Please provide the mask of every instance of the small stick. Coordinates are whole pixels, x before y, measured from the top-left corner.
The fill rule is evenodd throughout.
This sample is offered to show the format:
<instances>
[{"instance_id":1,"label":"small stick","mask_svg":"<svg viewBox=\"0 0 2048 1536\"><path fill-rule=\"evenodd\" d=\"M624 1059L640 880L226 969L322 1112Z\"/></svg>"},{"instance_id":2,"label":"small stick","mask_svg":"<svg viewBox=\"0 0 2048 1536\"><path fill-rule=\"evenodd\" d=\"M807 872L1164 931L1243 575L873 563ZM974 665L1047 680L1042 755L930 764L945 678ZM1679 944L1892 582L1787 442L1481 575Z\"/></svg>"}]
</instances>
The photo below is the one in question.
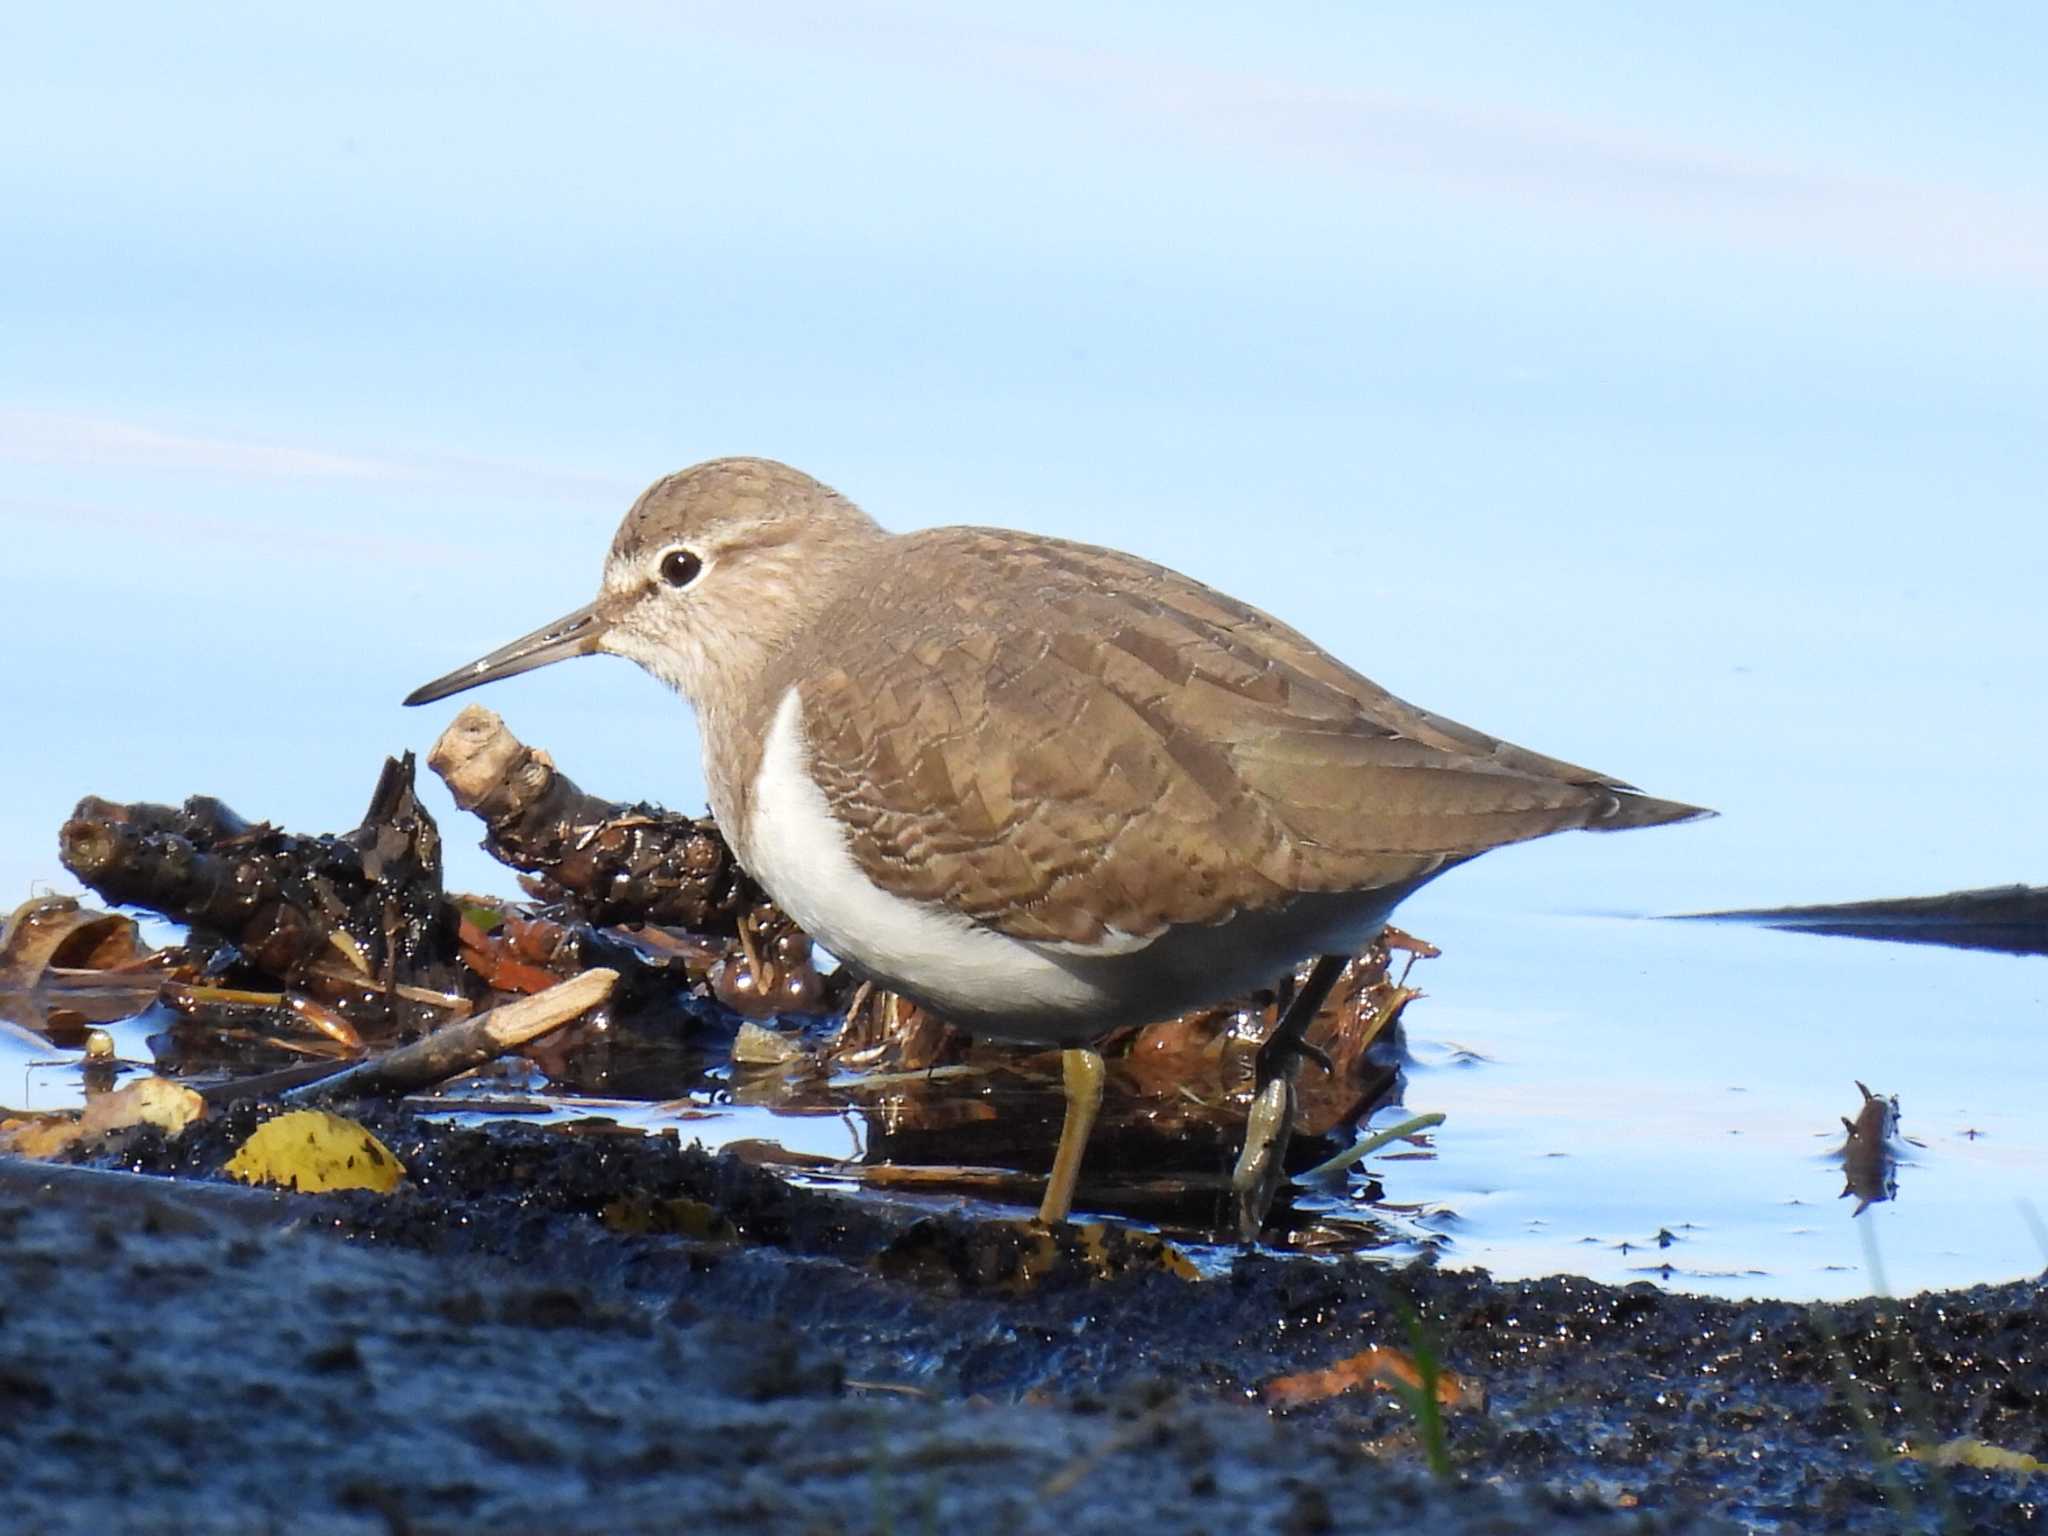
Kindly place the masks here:
<instances>
[{"instance_id":1,"label":"small stick","mask_svg":"<svg viewBox=\"0 0 2048 1536\"><path fill-rule=\"evenodd\" d=\"M1369 1135L1334 1156L1297 1176L1294 1182L1299 1185L1344 1172L1367 1156L1394 1141L1410 1138L1443 1123L1447 1116L1442 1112L1428 1112L1413 1117Z\"/></svg>"},{"instance_id":2,"label":"small stick","mask_svg":"<svg viewBox=\"0 0 2048 1536\"><path fill-rule=\"evenodd\" d=\"M615 971L597 967L547 990L489 1011L472 1019L449 1024L417 1041L310 1084L287 1090L281 1098L298 1102L342 1096L403 1095L477 1068L570 1022L609 997L619 977Z\"/></svg>"},{"instance_id":3,"label":"small stick","mask_svg":"<svg viewBox=\"0 0 2048 1536\"><path fill-rule=\"evenodd\" d=\"M318 1081L324 1080L351 1068L352 1062L324 1060L317 1062L302 1062L286 1067L203 1086L198 1091L210 1109L247 1098L265 1098Z\"/></svg>"}]
</instances>

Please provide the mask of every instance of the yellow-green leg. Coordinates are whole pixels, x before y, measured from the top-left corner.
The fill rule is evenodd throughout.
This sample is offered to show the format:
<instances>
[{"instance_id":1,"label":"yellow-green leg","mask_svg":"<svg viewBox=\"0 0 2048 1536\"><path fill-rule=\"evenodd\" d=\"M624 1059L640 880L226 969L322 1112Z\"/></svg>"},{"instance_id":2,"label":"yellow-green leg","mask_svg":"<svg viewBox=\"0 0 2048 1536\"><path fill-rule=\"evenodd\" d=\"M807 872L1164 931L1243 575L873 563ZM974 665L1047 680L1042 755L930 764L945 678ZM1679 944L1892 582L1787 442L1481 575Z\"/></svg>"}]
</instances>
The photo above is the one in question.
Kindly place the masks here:
<instances>
[{"instance_id":1,"label":"yellow-green leg","mask_svg":"<svg viewBox=\"0 0 2048 1536\"><path fill-rule=\"evenodd\" d=\"M1247 1120L1244 1145L1230 1181L1241 1242L1255 1243L1284 1175L1284 1158L1291 1135L1297 1100L1291 1071L1271 1079L1255 1094Z\"/></svg>"},{"instance_id":2,"label":"yellow-green leg","mask_svg":"<svg viewBox=\"0 0 2048 1536\"><path fill-rule=\"evenodd\" d=\"M1284 1175L1284 1158L1292 1133L1296 1101L1294 1079L1302 1056L1322 1057L1304 1037L1348 962L1348 956L1320 956L1256 1058L1255 1096L1247 1125L1246 1140L1231 1181L1242 1242L1255 1242Z\"/></svg>"},{"instance_id":3,"label":"yellow-green leg","mask_svg":"<svg viewBox=\"0 0 2048 1536\"><path fill-rule=\"evenodd\" d=\"M1037 1219L1047 1226L1063 1223L1068 1219L1085 1149L1103 1098L1105 1068L1101 1055L1091 1048L1076 1048L1063 1051L1062 1062L1066 1107L1059 1144Z\"/></svg>"}]
</instances>

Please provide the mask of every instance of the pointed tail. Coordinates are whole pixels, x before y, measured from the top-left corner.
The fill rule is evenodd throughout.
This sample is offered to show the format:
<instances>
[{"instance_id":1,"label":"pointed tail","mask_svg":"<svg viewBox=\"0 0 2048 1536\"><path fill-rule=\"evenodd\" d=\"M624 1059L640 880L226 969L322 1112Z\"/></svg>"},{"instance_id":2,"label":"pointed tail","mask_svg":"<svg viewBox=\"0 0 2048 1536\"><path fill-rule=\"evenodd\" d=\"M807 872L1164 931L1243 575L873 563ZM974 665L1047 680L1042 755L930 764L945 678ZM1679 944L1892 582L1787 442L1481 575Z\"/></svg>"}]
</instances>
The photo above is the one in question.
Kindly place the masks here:
<instances>
[{"instance_id":1,"label":"pointed tail","mask_svg":"<svg viewBox=\"0 0 2048 1536\"><path fill-rule=\"evenodd\" d=\"M1586 823L1586 830L1609 831L1678 823L1717 816L1719 812L1688 804L1655 798L1629 790L1616 790L1612 795L1610 804Z\"/></svg>"}]
</instances>

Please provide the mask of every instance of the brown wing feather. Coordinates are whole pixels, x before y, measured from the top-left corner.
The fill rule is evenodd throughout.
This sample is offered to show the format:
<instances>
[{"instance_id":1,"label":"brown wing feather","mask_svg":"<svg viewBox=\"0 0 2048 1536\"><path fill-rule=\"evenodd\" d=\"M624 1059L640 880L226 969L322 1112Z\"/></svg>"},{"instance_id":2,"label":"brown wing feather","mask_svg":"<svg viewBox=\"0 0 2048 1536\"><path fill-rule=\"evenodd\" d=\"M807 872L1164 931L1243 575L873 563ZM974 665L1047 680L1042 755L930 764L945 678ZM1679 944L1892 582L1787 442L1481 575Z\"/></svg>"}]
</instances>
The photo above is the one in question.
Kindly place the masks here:
<instances>
[{"instance_id":1,"label":"brown wing feather","mask_svg":"<svg viewBox=\"0 0 2048 1536\"><path fill-rule=\"evenodd\" d=\"M891 893L945 904L1014 937L1096 944L1110 931L1147 936L1171 924L1212 922L1300 894L1412 884L1488 848L1567 828L1681 819L1693 808L1643 799L1618 781L1505 743L1402 702L1267 615L1163 568L1112 551L1004 531L945 529L898 538L877 578L823 621L834 669L802 683L813 770L865 871ZM858 702L853 679L887 675L894 686Z\"/></svg>"}]
</instances>

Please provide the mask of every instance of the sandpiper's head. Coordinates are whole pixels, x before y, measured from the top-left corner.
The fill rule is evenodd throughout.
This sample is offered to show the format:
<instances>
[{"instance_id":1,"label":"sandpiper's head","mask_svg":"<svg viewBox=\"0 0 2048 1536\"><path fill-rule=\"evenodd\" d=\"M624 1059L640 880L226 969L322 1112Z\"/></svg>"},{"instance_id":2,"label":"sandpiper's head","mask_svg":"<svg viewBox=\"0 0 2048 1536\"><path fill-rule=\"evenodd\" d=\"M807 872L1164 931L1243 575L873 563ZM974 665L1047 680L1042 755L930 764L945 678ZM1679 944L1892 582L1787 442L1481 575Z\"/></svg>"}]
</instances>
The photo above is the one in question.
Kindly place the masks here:
<instances>
[{"instance_id":1,"label":"sandpiper's head","mask_svg":"<svg viewBox=\"0 0 2048 1536\"><path fill-rule=\"evenodd\" d=\"M605 652L629 657L700 705L719 689L757 670L827 596L837 569L883 532L858 507L810 476L770 459L728 458L704 462L659 480L640 496L621 523L606 559L599 596L584 607L416 690L404 702L418 705L569 657Z\"/></svg>"}]
</instances>

